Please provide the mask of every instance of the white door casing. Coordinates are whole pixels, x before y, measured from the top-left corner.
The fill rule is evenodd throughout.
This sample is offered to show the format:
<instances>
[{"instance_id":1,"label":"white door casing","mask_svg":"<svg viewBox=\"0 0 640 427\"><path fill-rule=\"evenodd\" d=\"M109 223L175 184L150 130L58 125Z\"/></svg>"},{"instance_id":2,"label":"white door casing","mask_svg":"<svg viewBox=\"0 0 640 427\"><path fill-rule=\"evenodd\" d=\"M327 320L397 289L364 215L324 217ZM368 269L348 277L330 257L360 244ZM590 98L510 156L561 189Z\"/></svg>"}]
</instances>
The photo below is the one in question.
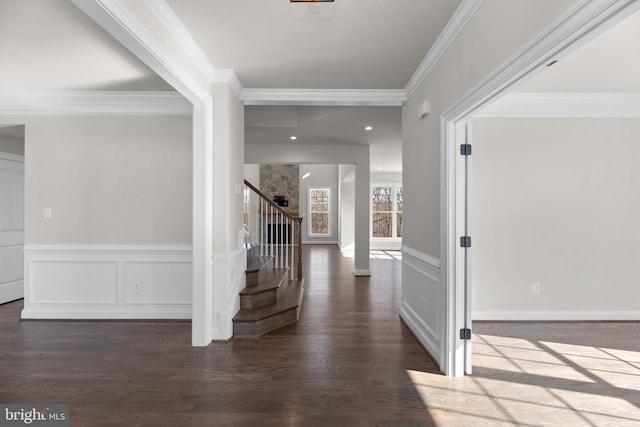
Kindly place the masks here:
<instances>
[{"instance_id":1,"label":"white door casing","mask_svg":"<svg viewBox=\"0 0 640 427\"><path fill-rule=\"evenodd\" d=\"M23 252L24 242L24 157L12 154L0 153L0 304L19 299L24 297L24 256Z\"/></svg>"}]
</instances>

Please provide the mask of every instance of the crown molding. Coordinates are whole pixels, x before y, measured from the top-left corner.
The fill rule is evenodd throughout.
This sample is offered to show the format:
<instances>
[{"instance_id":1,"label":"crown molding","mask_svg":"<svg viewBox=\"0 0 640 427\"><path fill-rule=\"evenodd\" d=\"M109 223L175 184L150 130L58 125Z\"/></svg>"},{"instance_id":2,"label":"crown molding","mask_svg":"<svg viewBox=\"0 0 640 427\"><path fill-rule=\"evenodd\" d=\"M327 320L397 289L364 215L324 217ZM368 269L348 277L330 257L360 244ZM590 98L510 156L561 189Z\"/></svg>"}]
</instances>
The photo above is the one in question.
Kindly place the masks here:
<instances>
[{"instance_id":1,"label":"crown molding","mask_svg":"<svg viewBox=\"0 0 640 427\"><path fill-rule=\"evenodd\" d=\"M406 85L404 89L407 98L409 98L428 74L432 68L466 25L469 20L480 6L484 0L464 0L462 2L433 45L422 62L416 70Z\"/></svg>"},{"instance_id":2,"label":"crown molding","mask_svg":"<svg viewBox=\"0 0 640 427\"><path fill-rule=\"evenodd\" d=\"M404 90L377 90L359 89L353 90L331 89L246 89L242 91L240 98L246 105L305 105L328 106L402 106L407 99Z\"/></svg>"},{"instance_id":3,"label":"crown molding","mask_svg":"<svg viewBox=\"0 0 640 427\"><path fill-rule=\"evenodd\" d=\"M640 117L640 93L512 93L506 95L474 115L474 117Z\"/></svg>"},{"instance_id":4,"label":"crown molding","mask_svg":"<svg viewBox=\"0 0 640 427\"><path fill-rule=\"evenodd\" d=\"M587 37L603 23L640 9L640 3L635 0L581 0L553 24L524 46L495 71L484 80L478 84L443 113L443 119L447 121L455 121L479 112L501 96L505 94L507 90L526 76L532 71L541 67L557 56L562 54L578 40L583 37Z\"/></svg>"},{"instance_id":5,"label":"crown molding","mask_svg":"<svg viewBox=\"0 0 640 427\"><path fill-rule=\"evenodd\" d=\"M244 89L234 70L232 69L217 69L212 79L213 82L223 82L228 84L231 88L237 97L240 98L242 93Z\"/></svg>"},{"instance_id":6,"label":"crown molding","mask_svg":"<svg viewBox=\"0 0 640 427\"><path fill-rule=\"evenodd\" d=\"M205 75L207 75L213 81L216 74L216 69L211 63L200 47L170 7L165 0L144 0L147 5L156 15L168 31L172 35L187 54L197 65Z\"/></svg>"},{"instance_id":7,"label":"crown molding","mask_svg":"<svg viewBox=\"0 0 640 427\"><path fill-rule=\"evenodd\" d=\"M192 104L176 92L128 92L106 91L22 91L20 92L0 92L0 115L184 115L192 115Z\"/></svg>"}]
</instances>

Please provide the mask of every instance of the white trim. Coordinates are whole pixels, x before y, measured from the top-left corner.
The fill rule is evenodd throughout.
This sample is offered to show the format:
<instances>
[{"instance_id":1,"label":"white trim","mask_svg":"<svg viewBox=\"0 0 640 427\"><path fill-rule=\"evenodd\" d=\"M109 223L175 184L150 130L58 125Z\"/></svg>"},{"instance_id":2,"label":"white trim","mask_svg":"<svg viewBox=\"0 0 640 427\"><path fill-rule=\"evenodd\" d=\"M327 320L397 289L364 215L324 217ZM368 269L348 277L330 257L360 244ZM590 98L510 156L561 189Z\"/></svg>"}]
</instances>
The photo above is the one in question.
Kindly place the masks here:
<instances>
[{"instance_id":1,"label":"white trim","mask_svg":"<svg viewBox=\"0 0 640 427\"><path fill-rule=\"evenodd\" d=\"M416 250L409 247L403 244L401 250L403 254L403 260L405 255L410 256L426 264L430 267L439 271L440 267L440 260L425 253Z\"/></svg>"},{"instance_id":2,"label":"white trim","mask_svg":"<svg viewBox=\"0 0 640 427\"><path fill-rule=\"evenodd\" d=\"M327 106L402 106L407 99L404 90L386 89L377 90L359 89L344 90L338 89L249 89L245 88L242 92L240 99L246 105L304 105Z\"/></svg>"},{"instance_id":3,"label":"white trim","mask_svg":"<svg viewBox=\"0 0 640 427\"><path fill-rule=\"evenodd\" d=\"M214 253L212 259L214 287L213 300L214 314L212 328L212 340L229 340L233 335L233 328L232 319L240 308L240 298L239 293L246 284L245 276L247 256L243 245L237 249L228 253Z\"/></svg>"},{"instance_id":4,"label":"white trim","mask_svg":"<svg viewBox=\"0 0 640 427\"><path fill-rule=\"evenodd\" d=\"M25 159L23 155L18 155L10 153L2 152L0 152L0 160L13 161L11 162L24 163Z\"/></svg>"},{"instance_id":5,"label":"white trim","mask_svg":"<svg viewBox=\"0 0 640 427\"><path fill-rule=\"evenodd\" d=\"M192 319L192 251L190 245L25 245L25 268L24 289L25 302L22 319Z\"/></svg>"},{"instance_id":6,"label":"white trim","mask_svg":"<svg viewBox=\"0 0 640 427\"><path fill-rule=\"evenodd\" d=\"M217 69L212 64L209 59L170 7L165 0L144 0L147 5L156 15L165 27L175 38L178 44L184 49L187 54L197 65L203 74L207 75L212 81Z\"/></svg>"},{"instance_id":7,"label":"white trim","mask_svg":"<svg viewBox=\"0 0 640 427\"><path fill-rule=\"evenodd\" d=\"M212 79L213 82L223 82L228 84L236 96L240 98L244 89L234 70L232 69L217 69Z\"/></svg>"},{"instance_id":8,"label":"white trim","mask_svg":"<svg viewBox=\"0 0 640 427\"><path fill-rule=\"evenodd\" d=\"M461 196L465 191L464 180L458 164L458 153L455 148L464 140L466 119L494 100L531 72L543 66L555 57L574 46L581 38L588 37L602 25L620 15L640 8L640 2L632 0L583 0L520 50L500 67L446 110L441 117L441 174L440 178L441 200L441 232L442 282L446 291L444 302L446 309L446 322L441 369L448 376L464 376L465 350L457 331L464 326L465 297L464 292L464 267L459 253L457 241L465 221L464 208Z\"/></svg>"},{"instance_id":9,"label":"white trim","mask_svg":"<svg viewBox=\"0 0 640 427\"><path fill-rule=\"evenodd\" d=\"M474 117L640 117L640 93L510 93L475 114Z\"/></svg>"},{"instance_id":10,"label":"white trim","mask_svg":"<svg viewBox=\"0 0 640 427\"><path fill-rule=\"evenodd\" d=\"M141 254L158 253L183 255L192 251L192 245L74 245L52 244L26 244L24 248L25 253L38 254L58 253L59 254L75 254L79 252L86 254L120 254L124 253L135 254Z\"/></svg>"},{"instance_id":11,"label":"white trim","mask_svg":"<svg viewBox=\"0 0 640 427\"><path fill-rule=\"evenodd\" d=\"M316 240L312 241L307 241L303 240L302 243L304 245L338 245L340 244L336 241L320 241Z\"/></svg>"},{"instance_id":12,"label":"white trim","mask_svg":"<svg viewBox=\"0 0 640 427\"><path fill-rule=\"evenodd\" d=\"M477 311L473 310L473 316L474 320L481 321L640 321L640 310L569 310L565 311L545 310L538 311L530 310L511 311L507 310L486 311L482 310Z\"/></svg>"},{"instance_id":13,"label":"white trim","mask_svg":"<svg viewBox=\"0 0 640 427\"><path fill-rule=\"evenodd\" d=\"M186 116L192 114L192 104L177 92L143 91L132 92L116 91L5 91L0 93L0 115L7 115L135 115L175 115Z\"/></svg>"},{"instance_id":14,"label":"white trim","mask_svg":"<svg viewBox=\"0 0 640 427\"><path fill-rule=\"evenodd\" d=\"M400 313L400 317L438 364L442 367L443 327L444 323L442 319L444 307L441 301L441 296L444 292L440 281L439 260L403 245L402 254L402 266L403 286L402 303Z\"/></svg>"},{"instance_id":15,"label":"white trim","mask_svg":"<svg viewBox=\"0 0 640 427\"><path fill-rule=\"evenodd\" d=\"M323 186L308 186L307 189L307 205L308 223L307 236L305 237L312 238L332 238L332 205L331 200L332 194L331 187ZM328 231L326 234L316 234L312 233L312 211L311 192L315 190L323 190L327 191L328 207L326 213L328 217L328 225L327 223ZM314 213L323 213L324 211L317 212Z\"/></svg>"},{"instance_id":16,"label":"white trim","mask_svg":"<svg viewBox=\"0 0 640 427\"><path fill-rule=\"evenodd\" d=\"M370 277L371 275L371 270L369 269L355 269L354 272L354 276L359 277Z\"/></svg>"},{"instance_id":17,"label":"white trim","mask_svg":"<svg viewBox=\"0 0 640 427\"><path fill-rule=\"evenodd\" d=\"M385 238L370 239L370 251L374 250L378 251L383 250L381 251L388 250L397 251L401 250L402 244L402 239L400 238L387 239Z\"/></svg>"},{"instance_id":18,"label":"white trim","mask_svg":"<svg viewBox=\"0 0 640 427\"><path fill-rule=\"evenodd\" d=\"M24 282L23 278L18 280L4 283L0 284L0 304L13 301L24 298Z\"/></svg>"},{"instance_id":19,"label":"white trim","mask_svg":"<svg viewBox=\"0 0 640 427\"><path fill-rule=\"evenodd\" d=\"M404 88L405 93L408 99L426 77L445 51L466 25L469 20L474 14L481 4L483 0L463 0L463 1L453 15L433 45Z\"/></svg>"}]
</instances>

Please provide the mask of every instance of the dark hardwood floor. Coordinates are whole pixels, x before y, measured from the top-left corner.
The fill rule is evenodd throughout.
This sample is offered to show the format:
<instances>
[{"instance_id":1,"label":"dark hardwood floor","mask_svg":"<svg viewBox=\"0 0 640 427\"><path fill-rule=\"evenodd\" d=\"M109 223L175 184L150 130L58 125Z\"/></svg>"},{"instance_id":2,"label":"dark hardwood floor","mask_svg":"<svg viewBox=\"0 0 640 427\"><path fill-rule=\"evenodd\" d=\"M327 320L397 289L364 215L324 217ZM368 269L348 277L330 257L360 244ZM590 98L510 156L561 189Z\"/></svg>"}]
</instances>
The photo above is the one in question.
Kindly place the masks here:
<instances>
[{"instance_id":1,"label":"dark hardwood floor","mask_svg":"<svg viewBox=\"0 0 640 427\"><path fill-rule=\"evenodd\" d=\"M0 306L0 335L2 342L0 353L0 403L70 403L72 426L160 426L407 426L430 425L429 413L406 370L437 373L435 364L399 320L401 263L391 259L371 259L373 277L354 278L352 258L342 256L336 246L306 246L304 260L305 294L299 322L258 339L234 339L229 342L216 342L205 348L190 347L190 322L80 322L18 321L23 301Z\"/></svg>"},{"instance_id":2,"label":"dark hardwood floor","mask_svg":"<svg viewBox=\"0 0 640 427\"><path fill-rule=\"evenodd\" d=\"M474 376L453 379L439 375L436 366L399 320L401 264L396 254L374 253L371 260L372 278L354 278L352 259L343 255L333 246L307 246L305 257L305 296L299 322L258 339L236 339L202 348L190 347L190 322L72 322L18 321L22 301L0 305L0 403L67 403L71 405L71 426L466 426L526 425L543 426L640 426L640 322L561 323L474 323Z\"/></svg>"}]
</instances>

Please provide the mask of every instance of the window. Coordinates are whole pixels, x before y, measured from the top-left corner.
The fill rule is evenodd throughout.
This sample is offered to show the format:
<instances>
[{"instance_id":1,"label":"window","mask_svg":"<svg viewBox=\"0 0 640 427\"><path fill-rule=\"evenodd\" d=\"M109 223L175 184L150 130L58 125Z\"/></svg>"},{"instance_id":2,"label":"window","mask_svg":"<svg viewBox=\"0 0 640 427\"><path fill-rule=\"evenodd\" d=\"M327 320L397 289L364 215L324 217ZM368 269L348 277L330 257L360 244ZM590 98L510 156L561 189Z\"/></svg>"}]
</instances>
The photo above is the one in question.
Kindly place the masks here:
<instances>
[{"instance_id":1,"label":"window","mask_svg":"<svg viewBox=\"0 0 640 427\"><path fill-rule=\"evenodd\" d=\"M371 238L400 238L402 235L402 216L403 198L402 187L398 185L372 185L371 225Z\"/></svg>"},{"instance_id":2,"label":"window","mask_svg":"<svg viewBox=\"0 0 640 427\"><path fill-rule=\"evenodd\" d=\"M330 236L330 188L309 188L309 215L310 219L309 224L309 236Z\"/></svg>"}]
</instances>

